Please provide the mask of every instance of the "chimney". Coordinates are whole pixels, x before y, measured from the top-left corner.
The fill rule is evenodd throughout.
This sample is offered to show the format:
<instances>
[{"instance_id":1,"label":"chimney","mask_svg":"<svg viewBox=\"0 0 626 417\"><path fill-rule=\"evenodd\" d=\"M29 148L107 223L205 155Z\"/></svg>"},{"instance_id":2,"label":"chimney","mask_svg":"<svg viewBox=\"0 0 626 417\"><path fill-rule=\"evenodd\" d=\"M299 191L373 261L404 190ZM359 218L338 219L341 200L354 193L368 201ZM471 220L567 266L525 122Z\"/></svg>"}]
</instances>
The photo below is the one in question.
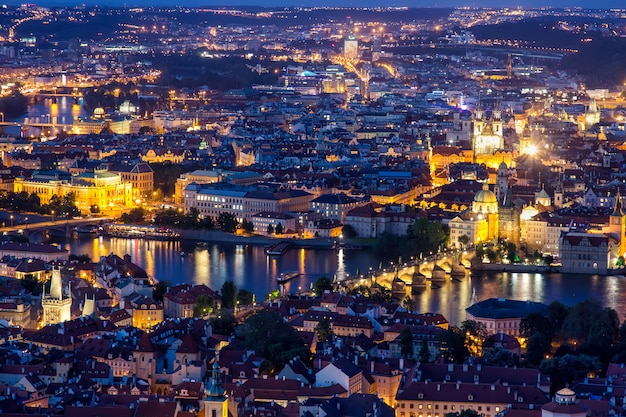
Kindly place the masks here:
<instances>
[{"instance_id":1,"label":"chimney","mask_svg":"<svg viewBox=\"0 0 626 417\"><path fill-rule=\"evenodd\" d=\"M374 361L371 361L370 364L370 373L374 373L375 364Z\"/></svg>"},{"instance_id":2,"label":"chimney","mask_svg":"<svg viewBox=\"0 0 626 417\"><path fill-rule=\"evenodd\" d=\"M402 372L404 369L404 358L400 358L399 363L399 368Z\"/></svg>"},{"instance_id":3,"label":"chimney","mask_svg":"<svg viewBox=\"0 0 626 417\"><path fill-rule=\"evenodd\" d=\"M354 354L354 364L358 366L358 355L356 354Z\"/></svg>"},{"instance_id":4,"label":"chimney","mask_svg":"<svg viewBox=\"0 0 626 417\"><path fill-rule=\"evenodd\" d=\"M495 384L492 384L491 387L491 391L495 391Z\"/></svg>"},{"instance_id":5,"label":"chimney","mask_svg":"<svg viewBox=\"0 0 626 417\"><path fill-rule=\"evenodd\" d=\"M437 384L437 391L440 391L441 387L441 385L439 384Z\"/></svg>"},{"instance_id":6,"label":"chimney","mask_svg":"<svg viewBox=\"0 0 626 417\"><path fill-rule=\"evenodd\" d=\"M468 365L469 364L465 363L463 365L463 372L468 372Z\"/></svg>"},{"instance_id":7,"label":"chimney","mask_svg":"<svg viewBox=\"0 0 626 417\"><path fill-rule=\"evenodd\" d=\"M454 370L454 365L453 363L449 363L448 366L448 372L453 372Z\"/></svg>"}]
</instances>

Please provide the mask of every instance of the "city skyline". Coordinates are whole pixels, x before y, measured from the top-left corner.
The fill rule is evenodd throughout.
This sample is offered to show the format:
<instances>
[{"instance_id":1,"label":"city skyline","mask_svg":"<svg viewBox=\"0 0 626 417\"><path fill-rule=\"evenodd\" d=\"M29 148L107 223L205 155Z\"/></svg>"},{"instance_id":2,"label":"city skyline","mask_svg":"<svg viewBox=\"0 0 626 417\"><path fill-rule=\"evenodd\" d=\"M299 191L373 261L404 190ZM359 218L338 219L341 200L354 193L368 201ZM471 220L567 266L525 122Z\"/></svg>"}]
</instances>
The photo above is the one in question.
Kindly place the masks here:
<instances>
[{"instance_id":1,"label":"city skyline","mask_svg":"<svg viewBox=\"0 0 626 417\"><path fill-rule=\"evenodd\" d=\"M404 0L389 2L383 6L378 2L373 0L355 1L346 0L339 2L327 0L317 1L308 0L304 1L280 0L272 0L264 2L260 5L248 0L206 0L201 2L186 0L174 3L170 0L157 0L153 1L139 0L108 0L103 2L94 0L85 1L51 0L44 3L36 3L42 6L56 7L86 5L91 6L129 7L134 6L144 7L149 6L163 7L172 5L186 7L269 7L343 7L347 8L376 7L444 8L468 7L477 8L531 8L550 7L554 8L573 7L600 9L623 8L623 2L615 0L596 2L589 0L559 0L548 3L541 0L519 0L513 3L501 0L470 0L466 1L460 0L438 0L433 3L421 0ZM19 6L20 2L12 1L4 4Z\"/></svg>"}]
</instances>

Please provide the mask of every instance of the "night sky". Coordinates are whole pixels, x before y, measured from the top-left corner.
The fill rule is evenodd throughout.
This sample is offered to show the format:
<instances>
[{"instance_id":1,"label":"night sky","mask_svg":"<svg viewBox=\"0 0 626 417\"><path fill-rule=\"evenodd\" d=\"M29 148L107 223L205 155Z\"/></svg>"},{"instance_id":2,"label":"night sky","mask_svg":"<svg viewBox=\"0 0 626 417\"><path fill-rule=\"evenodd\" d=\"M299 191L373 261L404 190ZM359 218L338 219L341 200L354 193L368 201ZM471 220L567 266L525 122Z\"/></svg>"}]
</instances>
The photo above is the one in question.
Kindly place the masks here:
<instances>
[{"instance_id":1,"label":"night sky","mask_svg":"<svg viewBox=\"0 0 626 417\"><path fill-rule=\"evenodd\" d=\"M110 0L98 1L94 0L84 1L48 0L47 1L33 2L43 6L54 6L77 5L81 4L120 7L125 6L169 6L174 5L195 7L202 6L234 6L249 5L270 7L309 6L375 7L383 6L434 7L458 7L462 6L479 7L542 7L546 6L555 7L620 8L626 8L626 5L623 0L549 0L470 0L466 1L454 0L437 0L433 1L417 0L405 0L385 2L378 0L359 0L355 1L345 0L302 0L298 1L290 0L179 0ZM24 2L11 1L7 4L19 4Z\"/></svg>"}]
</instances>

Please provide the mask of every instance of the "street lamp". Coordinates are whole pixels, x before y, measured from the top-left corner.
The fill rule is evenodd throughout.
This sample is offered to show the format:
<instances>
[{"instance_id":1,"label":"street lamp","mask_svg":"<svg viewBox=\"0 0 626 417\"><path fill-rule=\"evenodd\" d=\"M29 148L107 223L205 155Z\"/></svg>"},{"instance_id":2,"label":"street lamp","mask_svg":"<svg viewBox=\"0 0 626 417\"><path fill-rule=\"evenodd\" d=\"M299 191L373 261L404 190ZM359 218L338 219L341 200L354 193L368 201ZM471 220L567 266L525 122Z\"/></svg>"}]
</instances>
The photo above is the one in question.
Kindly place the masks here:
<instances>
[{"instance_id":1,"label":"street lamp","mask_svg":"<svg viewBox=\"0 0 626 417\"><path fill-rule=\"evenodd\" d=\"M3 112L0 112L1 122L4 123L5 119L4 120L5 116Z\"/></svg>"},{"instance_id":2,"label":"street lamp","mask_svg":"<svg viewBox=\"0 0 626 417\"><path fill-rule=\"evenodd\" d=\"M12 228L13 226L13 222L14 216L12 215L10 215L11 225Z\"/></svg>"}]
</instances>

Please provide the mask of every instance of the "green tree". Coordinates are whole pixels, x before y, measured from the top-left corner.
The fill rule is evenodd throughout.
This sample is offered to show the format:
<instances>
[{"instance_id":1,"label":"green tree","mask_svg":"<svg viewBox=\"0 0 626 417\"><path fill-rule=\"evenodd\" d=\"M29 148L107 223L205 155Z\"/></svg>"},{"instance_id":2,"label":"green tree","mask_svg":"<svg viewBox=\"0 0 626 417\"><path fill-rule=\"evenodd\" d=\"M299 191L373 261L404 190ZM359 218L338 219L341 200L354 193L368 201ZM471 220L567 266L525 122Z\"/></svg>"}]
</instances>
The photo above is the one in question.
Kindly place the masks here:
<instances>
[{"instance_id":1,"label":"green tree","mask_svg":"<svg viewBox=\"0 0 626 417\"><path fill-rule=\"evenodd\" d=\"M299 356L305 363L310 361L310 351L306 348L300 335L295 329L285 322L283 318L279 313L272 311L260 311L247 319L243 324L236 328L235 334L241 341L241 347L245 349L254 349L256 353L266 358L269 364L264 370L269 374L273 374L279 371L283 368L285 363L296 356Z\"/></svg>"},{"instance_id":2,"label":"green tree","mask_svg":"<svg viewBox=\"0 0 626 417\"><path fill-rule=\"evenodd\" d=\"M461 250L462 249L466 248L470 241L469 236L468 236L464 234L458 238L458 240L461 246Z\"/></svg>"},{"instance_id":3,"label":"green tree","mask_svg":"<svg viewBox=\"0 0 626 417\"><path fill-rule=\"evenodd\" d=\"M519 356L515 354L508 350L500 348L491 348L487 349L483 348L483 361L484 365L494 366L501 367L513 367L519 365Z\"/></svg>"},{"instance_id":4,"label":"green tree","mask_svg":"<svg viewBox=\"0 0 626 417\"><path fill-rule=\"evenodd\" d=\"M600 370L600 365L598 358L586 355L574 355L568 354L563 356L545 360L540 365L539 370L549 376L551 381L551 392L555 392L559 389L564 387L572 383L577 379L583 378L591 372L596 372Z\"/></svg>"},{"instance_id":5,"label":"green tree","mask_svg":"<svg viewBox=\"0 0 626 417\"><path fill-rule=\"evenodd\" d=\"M121 222L127 224L138 224L143 222L144 217L146 213L145 209L141 207L131 209L128 213L123 213L120 218Z\"/></svg>"},{"instance_id":6,"label":"green tree","mask_svg":"<svg viewBox=\"0 0 626 417\"><path fill-rule=\"evenodd\" d=\"M332 282L328 277L324 276L323 276L318 279L315 282L313 286L314 291L317 296L321 296L325 291L332 291Z\"/></svg>"},{"instance_id":7,"label":"green tree","mask_svg":"<svg viewBox=\"0 0 626 417\"><path fill-rule=\"evenodd\" d=\"M267 227L267 234L269 235L274 234L275 230L273 225L271 224L270 223Z\"/></svg>"},{"instance_id":8,"label":"green tree","mask_svg":"<svg viewBox=\"0 0 626 417\"><path fill-rule=\"evenodd\" d=\"M237 296L237 288L234 282L229 280L222 285L220 293L222 298L222 306L227 309L232 309L236 306Z\"/></svg>"},{"instance_id":9,"label":"green tree","mask_svg":"<svg viewBox=\"0 0 626 417\"><path fill-rule=\"evenodd\" d=\"M318 323L315 329L316 334L318 342L322 343L329 339L332 339L333 332L329 318L323 317Z\"/></svg>"},{"instance_id":10,"label":"green tree","mask_svg":"<svg viewBox=\"0 0 626 417\"><path fill-rule=\"evenodd\" d=\"M472 320L467 320L462 322L461 327L461 331L465 336L465 343L467 348L470 353L480 356L483 343L487 337L487 332L486 328L484 324L480 322Z\"/></svg>"},{"instance_id":11,"label":"green tree","mask_svg":"<svg viewBox=\"0 0 626 417\"><path fill-rule=\"evenodd\" d=\"M532 334L527 343L527 350L525 358L525 362L527 366L532 367L536 367L540 365L546 353L550 352L551 346L550 342L547 336L542 333L537 332Z\"/></svg>"},{"instance_id":12,"label":"green tree","mask_svg":"<svg viewBox=\"0 0 626 417\"><path fill-rule=\"evenodd\" d=\"M465 335L459 328L454 327L439 333L437 338L440 342L440 355L447 360L456 363L463 363L469 355L469 351L467 349L465 341Z\"/></svg>"},{"instance_id":13,"label":"green tree","mask_svg":"<svg viewBox=\"0 0 626 417\"><path fill-rule=\"evenodd\" d=\"M445 417L481 417L481 413L480 415L477 411L468 408L459 412L455 412L447 413L446 412Z\"/></svg>"},{"instance_id":14,"label":"green tree","mask_svg":"<svg viewBox=\"0 0 626 417\"><path fill-rule=\"evenodd\" d=\"M279 235L283 234L284 230L282 223L278 222L275 229L275 234L278 235Z\"/></svg>"},{"instance_id":15,"label":"green tree","mask_svg":"<svg viewBox=\"0 0 626 417\"><path fill-rule=\"evenodd\" d=\"M237 320L233 314L229 312L225 312L221 311L217 316L212 317L209 321L212 327L212 330L214 333L228 336L232 335L238 323Z\"/></svg>"},{"instance_id":16,"label":"green tree","mask_svg":"<svg viewBox=\"0 0 626 417\"><path fill-rule=\"evenodd\" d=\"M234 233L238 225L238 222L234 214L223 212L218 215L217 223L222 231L230 233Z\"/></svg>"},{"instance_id":17,"label":"green tree","mask_svg":"<svg viewBox=\"0 0 626 417\"><path fill-rule=\"evenodd\" d=\"M350 225L349 224L345 224L342 228L342 235L346 238L351 239L357 237L357 233L354 228Z\"/></svg>"},{"instance_id":18,"label":"green tree","mask_svg":"<svg viewBox=\"0 0 626 417\"><path fill-rule=\"evenodd\" d=\"M599 301L593 300L586 300L571 307L563 324L563 336L568 340L577 340L580 344L584 343L588 340L591 328L596 321L603 321L607 323L612 340L616 340L619 330L619 319L615 310L608 308L603 308Z\"/></svg>"},{"instance_id":19,"label":"green tree","mask_svg":"<svg viewBox=\"0 0 626 417\"><path fill-rule=\"evenodd\" d=\"M168 281L162 280L164 281L158 281L156 285L154 286L153 291L153 299L156 301L162 302L163 301L163 297L171 283Z\"/></svg>"},{"instance_id":20,"label":"green tree","mask_svg":"<svg viewBox=\"0 0 626 417\"><path fill-rule=\"evenodd\" d=\"M237 296L237 300L238 300L240 305L252 305L254 302L254 298L255 298L253 293L247 290L243 289L239 289Z\"/></svg>"},{"instance_id":21,"label":"green tree","mask_svg":"<svg viewBox=\"0 0 626 417\"><path fill-rule=\"evenodd\" d=\"M212 298L205 294L201 294L196 298L196 303L194 307L193 312L194 317L202 317L209 314L213 311L213 306L214 302L213 298Z\"/></svg>"},{"instance_id":22,"label":"green tree","mask_svg":"<svg viewBox=\"0 0 626 417\"><path fill-rule=\"evenodd\" d=\"M413 345L413 336L409 327L405 327L400 334L400 339L399 343L400 351L401 356L406 359L410 359L414 356Z\"/></svg>"},{"instance_id":23,"label":"green tree","mask_svg":"<svg viewBox=\"0 0 626 417\"><path fill-rule=\"evenodd\" d=\"M426 339L422 339L420 349L418 353L418 359L422 364L426 363L430 363L430 351L428 345L428 343Z\"/></svg>"},{"instance_id":24,"label":"green tree","mask_svg":"<svg viewBox=\"0 0 626 417\"><path fill-rule=\"evenodd\" d=\"M411 297L407 295L403 300L402 302L402 306L409 312L413 312L415 309L415 305L414 301Z\"/></svg>"},{"instance_id":25,"label":"green tree","mask_svg":"<svg viewBox=\"0 0 626 417\"><path fill-rule=\"evenodd\" d=\"M242 223L242 227L245 232L249 233L253 233L254 231L254 223L250 221L244 219Z\"/></svg>"},{"instance_id":26,"label":"green tree","mask_svg":"<svg viewBox=\"0 0 626 417\"><path fill-rule=\"evenodd\" d=\"M538 332L541 333L547 337L549 341L551 341L554 333L551 322L547 318L544 314L537 312L532 312L525 317L521 319L520 324L520 335L526 338L530 338L533 334Z\"/></svg>"},{"instance_id":27,"label":"green tree","mask_svg":"<svg viewBox=\"0 0 626 417\"><path fill-rule=\"evenodd\" d=\"M562 333L562 327L564 322L567 317L569 311L569 307L557 301L553 301L552 303L548 305L547 313L548 319L550 323L553 330L553 335L557 336Z\"/></svg>"}]
</instances>

